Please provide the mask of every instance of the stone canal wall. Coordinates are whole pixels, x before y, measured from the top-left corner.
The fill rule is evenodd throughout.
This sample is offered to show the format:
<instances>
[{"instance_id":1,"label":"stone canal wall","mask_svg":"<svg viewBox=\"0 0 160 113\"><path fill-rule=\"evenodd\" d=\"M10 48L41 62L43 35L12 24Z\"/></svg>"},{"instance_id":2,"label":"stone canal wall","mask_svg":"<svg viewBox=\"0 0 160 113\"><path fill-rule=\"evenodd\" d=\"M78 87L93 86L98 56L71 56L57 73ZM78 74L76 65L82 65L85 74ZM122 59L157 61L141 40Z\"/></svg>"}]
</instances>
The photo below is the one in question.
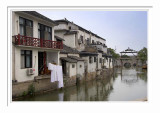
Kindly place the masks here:
<instances>
[{"instance_id":1,"label":"stone canal wall","mask_svg":"<svg viewBox=\"0 0 160 113\"><path fill-rule=\"evenodd\" d=\"M53 90L58 89L58 82L50 82L50 75L45 75L43 76L39 76L35 77L35 79L30 81L14 83L12 83L12 98L14 98L27 95L30 92L40 93L47 91L49 91ZM112 75L113 71L113 69L105 69L101 70L97 70L96 72L87 73L83 78L80 78L80 79L75 76L69 77L64 77L64 88L67 87L76 85L76 83L81 83L86 82L91 80L104 78L108 76Z\"/></svg>"},{"instance_id":2,"label":"stone canal wall","mask_svg":"<svg viewBox=\"0 0 160 113\"><path fill-rule=\"evenodd\" d=\"M35 80L23 82L13 83L12 86L12 95L13 99L15 97L24 96L22 95L27 95L29 91L30 92L34 92L37 93L42 92L48 90L53 90L57 89L58 83L59 82L50 82L50 76L46 75L47 76L40 76L35 78Z\"/></svg>"}]
</instances>

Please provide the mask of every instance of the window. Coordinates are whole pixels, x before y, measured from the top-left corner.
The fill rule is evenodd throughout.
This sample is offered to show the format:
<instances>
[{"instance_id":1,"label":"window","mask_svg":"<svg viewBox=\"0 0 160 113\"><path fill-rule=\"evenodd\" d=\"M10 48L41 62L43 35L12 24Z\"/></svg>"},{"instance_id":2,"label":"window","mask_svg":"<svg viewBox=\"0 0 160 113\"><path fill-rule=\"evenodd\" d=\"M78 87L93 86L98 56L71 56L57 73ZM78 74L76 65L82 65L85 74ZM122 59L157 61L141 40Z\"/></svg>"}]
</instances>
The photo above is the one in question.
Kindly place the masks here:
<instances>
[{"instance_id":1,"label":"window","mask_svg":"<svg viewBox=\"0 0 160 113\"><path fill-rule=\"evenodd\" d=\"M99 58L99 63L102 63L102 58Z\"/></svg>"},{"instance_id":2,"label":"window","mask_svg":"<svg viewBox=\"0 0 160 113\"><path fill-rule=\"evenodd\" d=\"M96 62L96 57L94 57L94 62Z\"/></svg>"},{"instance_id":3,"label":"window","mask_svg":"<svg viewBox=\"0 0 160 113\"><path fill-rule=\"evenodd\" d=\"M20 35L27 36L28 36L32 37L33 35L33 21L20 17L19 16L19 21L20 31Z\"/></svg>"},{"instance_id":4,"label":"window","mask_svg":"<svg viewBox=\"0 0 160 113\"><path fill-rule=\"evenodd\" d=\"M82 43L83 43L83 36L81 34L80 38Z\"/></svg>"},{"instance_id":5,"label":"window","mask_svg":"<svg viewBox=\"0 0 160 113\"><path fill-rule=\"evenodd\" d=\"M92 44L94 44L94 40L92 40Z\"/></svg>"},{"instance_id":6,"label":"window","mask_svg":"<svg viewBox=\"0 0 160 113\"><path fill-rule=\"evenodd\" d=\"M82 66L83 65L80 65L80 69Z\"/></svg>"},{"instance_id":7,"label":"window","mask_svg":"<svg viewBox=\"0 0 160 113\"><path fill-rule=\"evenodd\" d=\"M72 64L72 68L75 68L75 64Z\"/></svg>"},{"instance_id":8,"label":"window","mask_svg":"<svg viewBox=\"0 0 160 113\"><path fill-rule=\"evenodd\" d=\"M38 38L44 39L47 40L52 40L52 28L45 25L39 23L38 26Z\"/></svg>"},{"instance_id":9,"label":"window","mask_svg":"<svg viewBox=\"0 0 160 113\"><path fill-rule=\"evenodd\" d=\"M89 59L89 63L92 63L92 57L90 55Z\"/></svg>"},{"instance_id":10,"label":"window","mask_svg":"<svg viewBox=\"0 0 160 113\"><path fill-rule=\"evenodd\" d=\"M21 68L32 68L32 51L28 50L21 50Z\"/></svg>"},{"instance_id":11,"label":"window","mask_svg":"<svg viewBox=\"0 0 160 113\"><path fill-rule=\"evenodd\" d=\"M71 26L69 26L69 30L71 30Z\"/></svg>"},{"instance_id":12,"label":"window","mask_svg":"<svg viewBox=\"0 0 160 113\"><path fill-rule=\"evenodd\" d=\"M108 63L108 58L106 58L106 59Z\"/></svg>"},{"instance_id":13,"label":"window","mask_svg":"<svg viewBox=\"0 0 160 113\"><path fill-rule=\"evenodd\" d=\"M91 43L88 41L90 41L88 37L86 43L89 44Z\"/></svg>"}]
</instances>

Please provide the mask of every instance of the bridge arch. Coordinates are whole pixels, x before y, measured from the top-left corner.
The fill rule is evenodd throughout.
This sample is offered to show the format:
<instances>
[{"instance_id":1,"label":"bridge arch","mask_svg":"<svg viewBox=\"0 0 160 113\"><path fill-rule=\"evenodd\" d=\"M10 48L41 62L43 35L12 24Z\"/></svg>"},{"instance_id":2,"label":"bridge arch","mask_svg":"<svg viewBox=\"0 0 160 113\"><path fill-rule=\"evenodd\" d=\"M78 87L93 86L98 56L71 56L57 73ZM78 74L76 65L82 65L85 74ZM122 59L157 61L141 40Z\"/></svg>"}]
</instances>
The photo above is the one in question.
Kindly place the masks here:
<instances>
[{"instance_id":1,"label":"bridge arch","mask_svg":"<svg viewBox=\"0 0 160 113\"><path fill-rule=\"evenodd\" d=\"M125 69L126 68L130 68L131 67L131 63L127 62L125 63L124 64Z\"/></svg>"},{"instance_id":2,"label":"bridge arch","mask_svg":"<svg viewBox=\"0 0 160 113\"><path fill-rule=\"evenodd\" d=\"M133 67L137 66L138 61L137 54L138 52L132 49L131 49L128 47L129 48L123 51L119 53L121 53L120 62L121 60L121 66L128 67L135 66ZM129 54L130 54L130 53L134 55L132 56L124 57L124 55ZM135 54L136 54L136 55L135 56Z\"/></svg>"}]
</instances>

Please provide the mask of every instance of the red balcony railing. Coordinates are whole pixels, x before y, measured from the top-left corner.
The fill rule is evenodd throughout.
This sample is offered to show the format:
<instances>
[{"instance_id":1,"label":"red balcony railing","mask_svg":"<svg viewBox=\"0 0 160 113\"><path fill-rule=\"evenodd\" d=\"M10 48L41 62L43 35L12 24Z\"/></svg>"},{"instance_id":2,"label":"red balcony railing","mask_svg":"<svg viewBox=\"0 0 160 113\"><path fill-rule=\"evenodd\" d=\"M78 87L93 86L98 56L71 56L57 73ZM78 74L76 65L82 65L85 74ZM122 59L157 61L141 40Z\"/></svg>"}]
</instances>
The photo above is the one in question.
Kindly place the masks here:
<instances>
[{"instance_id":1,"label":"red balcony railing","mask_svg":"<svg viewBox=\"0 0 160 113\"><path fill-rule=\"evenodd\" d=\"M19 45L30 46L38 47L49 48L59 49L63 49L63 42L61 41L59 41L45 40L37 38L29 37L20 35L16 35L14 36L15 38L15 45Z\"/></svg>"}]
</instances>

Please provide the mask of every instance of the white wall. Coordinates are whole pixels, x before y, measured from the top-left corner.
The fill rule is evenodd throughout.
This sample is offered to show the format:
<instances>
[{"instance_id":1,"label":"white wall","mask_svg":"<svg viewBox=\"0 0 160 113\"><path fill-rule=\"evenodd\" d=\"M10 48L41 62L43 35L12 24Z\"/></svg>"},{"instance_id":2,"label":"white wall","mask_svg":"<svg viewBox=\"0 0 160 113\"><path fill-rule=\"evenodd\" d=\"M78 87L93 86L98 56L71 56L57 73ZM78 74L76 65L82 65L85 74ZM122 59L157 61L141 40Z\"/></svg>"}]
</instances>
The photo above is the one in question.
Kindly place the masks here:
<instances>
[{"instance_id":1,"label":"white wall","mask_svg":"<svg viewBox=\"0 0 160 113\"><path fill-rule=\"evenodd\" d=\"M49 62L50 63L54 63L53 62L57 64L58 66L59 64L59 56L58 52L47 52L47 56L46 54L47 58L47 66Z\"/></svg>"},{"instance_id":2,"label":"white wall","mask_svg":"<svg viewBox=\"0 0 160 113\"><path fill-rule=\"evenodd\" d=\"M12 45L12 80L15 80L15 46Z\"/></svg>"},{"instance_id":3,"label":"white wall","mask_svg":"<svg viewBox=\"0 0 160 113\"><path fill-rule=\"evenodd\" d=\"M66 29L68 30L68 27L66 23L62 23L57 26L55 26L55 30L59 30Z\"/></svg>"},{"instance_id":4,"label":"white wall","mask_svg":"<svg viewBox=\"0 0 160 113\"><path fill-rule=\"evenodd\" d=\"M102 58L102 53L98 53L98 69L102 69L102 63L100 63L100 58ZM102 60L102 62L103 62L103 61Z\"/></svg>"},{"instance_id":5,"label":"white wall","mask_svg":"<svg viewBox=\"0 0 160 113\"><path fill-rule=\"evenodd\" d=\"M75 76L77 73L77 69L76 68L78 67L76 67L77 66L76 63L70 63L69 64L69 76L72 77L70 76ZM75 66L73 69L72 67L72 64L74 64Z\"/></svg>"},{"instance_id":6,"label":"white wall","mask_svg":"<svg viewBox=\"0 0 160 113\"><path fill-rule=\"evenodd\" d=\"M27 68L23 69L21 69L21 50L30 50L32 49L25 48L21 49L23 48L15 48L15 79L19 82L21 82L29 80L33 80L35 76L38 76L38 50L32 50L32 68L36 69L35 70L35 74L33 75L27 75Z\"/></svg>"},{"instance_id":7,"label":"white wall","mask_svg":"<svg viewBox=\"0 0 160 113\"><path fill-rule=\"evenodd\" d=\"M61 37L59 38L63 38L65 40L64 36L64 33L65 35L66 31L55 31L55 35ZM64 40L64 44L65 42Z\"/></svg>"},{"instance_id":8,"label":"white wall","mask_svg":"<svg viewBox=\"0 0 160 113\"><path fill-rule=\"evenodd\" d=\"M78 61L77 64L77 74L81 75L82 77L84 74L84 62L82 61ZM80 66L81 64L81 68Z\"/></svg>"},{"instance_id":9,"label":"white wall","mask_svg":"<svg viewBox=\"0 0 160 113\"><path fill-rule=\"evenodd\" d=\"M107 68L113 68L112 58L109 58L108 57L108 62L106 59L106 64ZM111 59L110 65L109 63L110 59Z\"/></svg>"},{"instance_id":10,"label":"white wall","mask_svg":"<svg viewBox=\"0 0 160 113\"><path fill-rule=\"evenodd\" d=\"M107 47L103 47L102 50L104 53L107 53Z\"/></svg>"},{"instance_id":11,"label":"white wall","mask_svg":"<svg viewBox=\"0 0 160 113\"><path fill-rule=\"evenodd\" d=\"M76 47L75 44L75 34L70 34L72 35L65 35L64 38L65 39L64 44L70 47L75 48Z\"/></svg>"},{"instance_id":12,"label":"white wall","mask_svg":"<svg viewBox=\"0 0 160 113\"><path fill-rule=\"evenodd\" d=\"M92 56L93 62L91 63L89 63L89 56L85 56L87 57L83 57L81 58L87 61L87 70L89 73L92 72L96 72L96 62L94 62L94 56Z\"/></svg>"},{"instance_id":13,"label":"white wall","mask_svg":"<svg viewBox=\"0 0 160 113\"><path fill-rule=\"evenodd\" d=\"M41 19L39 19L35 17L22 13L12 12L12 35L18 35L19 33L19 16L33 21L33 36L34 38L38 38L38 23L39 23L52 27L52 40L54 41L55 40L54 37L54 27L55 27L52 23L45 21Z\"/></svg>"},{"instance_id":14,"label":"white wall","mask_svg":"<svg viewBox=\"0 0 160 113\"><path fill-rule=\"evenodd\" d=\"M68 56L74 56L79 57L79 54L73 54L69 53Z\"/></svg>"},{"instance_id":15,"label":"white wall","mask_svg":"<svg viewBox=\"0 0 160 113\"><path fill-rule=\"evenodd\" d=\"M105 60L104 65L107 69L108 66L108 63L106 58L104 57L102 58Z\"/></svg>"}]
</instances>

